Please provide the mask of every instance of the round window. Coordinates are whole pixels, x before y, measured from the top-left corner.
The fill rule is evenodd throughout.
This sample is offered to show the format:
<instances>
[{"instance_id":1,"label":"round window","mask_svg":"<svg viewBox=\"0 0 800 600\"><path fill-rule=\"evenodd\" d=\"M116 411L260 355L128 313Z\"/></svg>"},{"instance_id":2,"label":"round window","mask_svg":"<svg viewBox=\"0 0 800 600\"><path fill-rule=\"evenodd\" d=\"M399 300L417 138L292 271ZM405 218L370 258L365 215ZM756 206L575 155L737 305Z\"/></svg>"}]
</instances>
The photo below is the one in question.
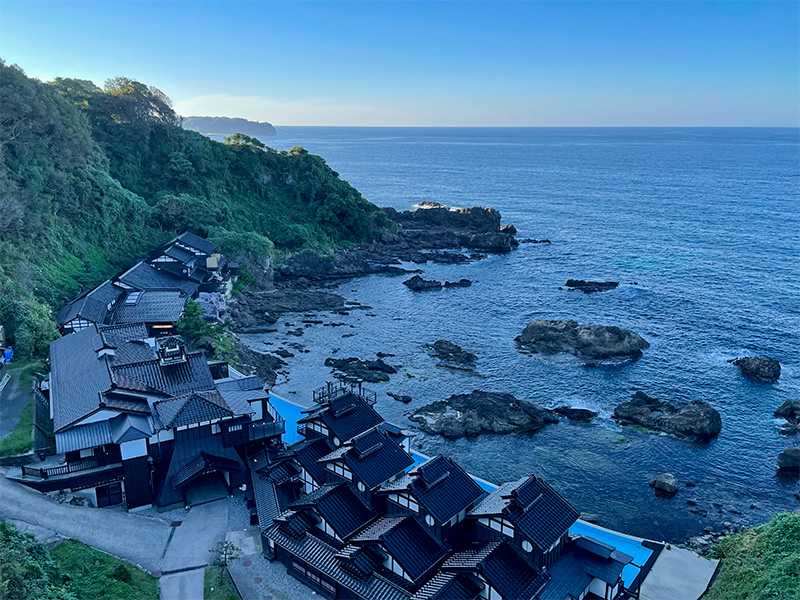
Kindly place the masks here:
<instances>
[{"instance_id":1,"label":"round window","mask_svg":"<svg viewBox=\"0 0 800 600\"><path fill-rule=\"evenodd\" d=\"M531 552L533 548L531 543L529 541L525 540L522 543L522 547L525 552Z\"/></svg>"},{"instance_id":2,"label":"round window","mask_svg":"<svg viewBox=\"0 0 800 600\"><path fill-rule=\"evenodd\" d=\"M434 520L432 516L430 515L426 515L425 517L425 521L429 526L433 526L434 524Z\"/></svg>"},{"instance_id":3,"label":"round window","mask_svg":"<svg viewBox=\"0 0 800 600\"><path fill-rule=\"evenodd\" d=\"M357 484L357 487L360 492L364 492L366 489L365 484L359 481Z\"/></svg>"},{"instance_id":4,"label":"round window","mask_svg":"<svg viewBox=\"0 0 800 600\"><path fill-rule=\"evenodd\" d=\"M334 445L338 447L339 446L341 442L340 442L339 438L335 437L334 436L333 441Z\"/></svg>"}]
</instances>

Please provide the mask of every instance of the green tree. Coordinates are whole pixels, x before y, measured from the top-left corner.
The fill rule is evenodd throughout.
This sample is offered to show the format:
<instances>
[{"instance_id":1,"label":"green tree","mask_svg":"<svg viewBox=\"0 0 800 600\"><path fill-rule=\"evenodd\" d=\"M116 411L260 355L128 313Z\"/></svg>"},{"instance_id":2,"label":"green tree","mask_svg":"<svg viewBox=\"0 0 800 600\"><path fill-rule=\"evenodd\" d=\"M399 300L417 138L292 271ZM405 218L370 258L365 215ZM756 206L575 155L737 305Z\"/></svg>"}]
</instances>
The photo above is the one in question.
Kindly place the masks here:
<instances>
[{"instance_id":1,"label":"green tree","mask_svg":"<svg viewBox=\"0 0 800 600\"><path fill-rule=\"evenodd\" d=\"M224 572L230 563L240 558L241 554L237 546L231 542L227 541L219 541L214 547L209 550L213 557L211 563L212 566L219 568L220 572L220 583L223 583Z\"/></svg>"},{"instance_id":2,"label":"green tree","mask_svg":"<svg viewBox=\"0 0 800 600\"><path fill-rule=\"evenodd\" d=\"M234 133L223 138L223 143L230 146L247 147L264 150L267 146L256 138L240 133Z\"/></svg>"}]
</instances>

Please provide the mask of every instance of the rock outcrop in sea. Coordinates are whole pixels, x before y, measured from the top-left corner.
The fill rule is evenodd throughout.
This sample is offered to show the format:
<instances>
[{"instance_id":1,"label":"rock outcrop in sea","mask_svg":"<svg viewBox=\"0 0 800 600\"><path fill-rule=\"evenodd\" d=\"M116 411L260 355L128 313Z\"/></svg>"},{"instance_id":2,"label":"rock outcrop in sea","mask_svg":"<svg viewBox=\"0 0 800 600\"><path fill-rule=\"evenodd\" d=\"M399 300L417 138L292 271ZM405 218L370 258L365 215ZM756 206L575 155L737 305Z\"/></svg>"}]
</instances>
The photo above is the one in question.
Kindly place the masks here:
<instances>
[{"instance_id":1,"label":"rock outcrop in sea","mask_svg":"<svg viewBox=\"0 0 800 600\"><path fill-rule=\"evenodd\" d=\"M447 400L435 402L417 409L409 416L410 420L417 423L423 432L448 438L476 437L481 434L506 434L511 433L526 434L535 432L549 424L557 423L559 419L552 411L518 399L511 394L486 392L481 390L475 390L469 394L459 394L451 396Z\"/></svg>"},{"instance_id":2,"label":"rock outcrop in sea","mask_svg":"<svg viewBox=\"0 0 800 600\"><path fill-rule=\"evenodd\" d=\"M670 473L662 473L648 483L654 490L657 495L661 495L669 497L674 496L677 492L679 488L679 483L676 477Z\"/></svg>"},{"instance_id":3,"label":"rock outcrop in sea","mask_svg":"<svg viewBox=\"0 0 800 600\"><path fill-rule=\"evenodd\" d=\"M744 376L755 381L768 382L776 382L780 378L781 372L781 367L780 362L770 357L756 356L747 356L727 361L738 367Z\"/></svg>"},{"instance_id":4,"label":"rock outcrop in sea","mask_svg":"<svg viewBox=\"0 0 800 600\"><path fill-rule=\"evenodd\" d=\"M568 420L578 422L589 422L599 415L598 413L584 408L576 408L564 405L566 406L560 406L555 408L554 411L558 415L566 417Z\"/></svg>"},{"instance_id":5,"label":"rock outcrop in sea","mask_svg":"<svg viewBox=\"0 0 800 600\"><path fill-rule=\"evenodd\" d=\"M407 286L410 290L415 292L424 291L430 291L441 290L443 286L441 282L434 280L427 280L418 275L414 275L413 277L403 282L403 285Z\"/></svg>"},{"instance_id":6,"label":"rock outcrop in sea","mask_svg":"<svg viewBox=\"0 0 800 600\"><path fill-rule=\"evenodd\" d=\"M389 375L397 373L397 369L379 358L375 360L363 360L353 357L343 359L327 358L324 363L325 366L330 367L343 374L356 379L371 383L384 383L389 381Z\"/></svg>"},{"instance_id":7,"label":"rock outcrop in sea","mask_svg":"<svg viewBox=\"0 0 800 600\"><path fill-rule=\"evenodd\" d=\"M471 371L475 370L476 355L465 350L456 344L446 340L440 339L433 343L425 346L430 355L439 360L438 366L462 370Z\"/></svg>"},{"instance_id":8,"label":"rock outcrop in sea","mask_svg":"<svg viewBox=\"0 0 800 600\"><path fill-rule=\"evenodd\" d=\"M613 415L614 420L623 425L636 425L650 430L663 432L684 438L703 442L708 441L719 435L721 428L721 418L719 412L707 402L697 401L686 403L665 401L650 397L642 391L637 391L631 400L619 404L615 409Z\"/></svg>"},{"instance_id":9,"label":"rock outcrop in sea","mask_svg":"<svg viewBox=\"0 0 800 600\"><path fill-rule=\"evenodd\" d=\"M778 457L777 461L779 470L787 472L800 472L800 447L796 447L794 448L790 448L781 452Z\"/></svg>"},{"instance_id":10,"label":"rock outcrop in sea","mask_svg":"<svg viewBox=\"0 0 800 600\"><path fill-rule=\"evenodd\" d=\"M800 400L788 401L787 399L774 413L774 417L785 419L787 423L781 428L781 433L788 435L800 432Z\"/></svg>"},{"instance_id":11,"label":"rock outcrop in sea","mask_svg":"<svg viewBox=\"0 0 800 600\"><path fill-rule=\"evenodd\" d=\"M599 292L612 290L618 287L619 283L610 281L606 282L587 281L583 280L570 279L566 281L565 287L577 290L587 293Z\"/></svg>"},{"instance_id":12,"label":"rock outcrop in sea","mask_svg":"<svg viewBox=\"0 0 800 600\"><path fill-rule=\"evenodd\" d=\"M528 324L520 335L515 338L521 351L550 355L565 353L575 355L587 363L593 363L601 361L637 359L642 355L642 351L649 348L649 343L636 333L630 330L617 327L594 324L580 324L573 320L538 320Z\"/></svg>"}]
</instances>

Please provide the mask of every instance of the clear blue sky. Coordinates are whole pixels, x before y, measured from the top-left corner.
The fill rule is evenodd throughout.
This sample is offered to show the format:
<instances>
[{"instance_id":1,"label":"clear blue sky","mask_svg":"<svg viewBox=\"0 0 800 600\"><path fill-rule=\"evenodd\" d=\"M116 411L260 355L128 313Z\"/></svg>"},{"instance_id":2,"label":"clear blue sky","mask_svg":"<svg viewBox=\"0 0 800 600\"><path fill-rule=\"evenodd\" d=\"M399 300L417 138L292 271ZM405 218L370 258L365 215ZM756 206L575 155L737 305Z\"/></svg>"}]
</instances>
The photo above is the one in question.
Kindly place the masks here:
<instances>
[{"instance_id":1,"label":"clear blue sky","mask_svg":"<svg viewBox=\"0 0 800 600\"><path fill-rule=\"evenodd\" d=\"M285 125L544 126L796 126L800 124L800 5L796 2L445 2L120 2L51 2L3 0L0 6L0 56L42 80L65 76L91 79L98 83L122 74L160 88L172 98L180 114L240 116Z\"/></svg>"}]
</instances>

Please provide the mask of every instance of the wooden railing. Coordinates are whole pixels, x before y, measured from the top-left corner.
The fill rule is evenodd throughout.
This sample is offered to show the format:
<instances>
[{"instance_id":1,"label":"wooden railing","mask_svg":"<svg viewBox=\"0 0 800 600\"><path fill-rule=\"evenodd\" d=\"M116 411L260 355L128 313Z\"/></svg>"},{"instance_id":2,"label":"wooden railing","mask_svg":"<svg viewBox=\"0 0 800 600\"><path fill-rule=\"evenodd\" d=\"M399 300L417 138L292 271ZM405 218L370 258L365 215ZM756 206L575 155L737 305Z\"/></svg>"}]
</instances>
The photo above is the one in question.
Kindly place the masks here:
<instances>
[{"instance_id":1,"label":"wooden railing","mask_svg":"<svg viewBox=\"0 0 800 600\"><path fill-rule=\"evenodd\" d=\"M90 457L77 462L72 462L55 467L45 468L38 468L22 465L22 477L30 476L45 479L49 478L87 470L99 467L100 465L98 461L95 457Z\"/></svg>"}]
</instances>

